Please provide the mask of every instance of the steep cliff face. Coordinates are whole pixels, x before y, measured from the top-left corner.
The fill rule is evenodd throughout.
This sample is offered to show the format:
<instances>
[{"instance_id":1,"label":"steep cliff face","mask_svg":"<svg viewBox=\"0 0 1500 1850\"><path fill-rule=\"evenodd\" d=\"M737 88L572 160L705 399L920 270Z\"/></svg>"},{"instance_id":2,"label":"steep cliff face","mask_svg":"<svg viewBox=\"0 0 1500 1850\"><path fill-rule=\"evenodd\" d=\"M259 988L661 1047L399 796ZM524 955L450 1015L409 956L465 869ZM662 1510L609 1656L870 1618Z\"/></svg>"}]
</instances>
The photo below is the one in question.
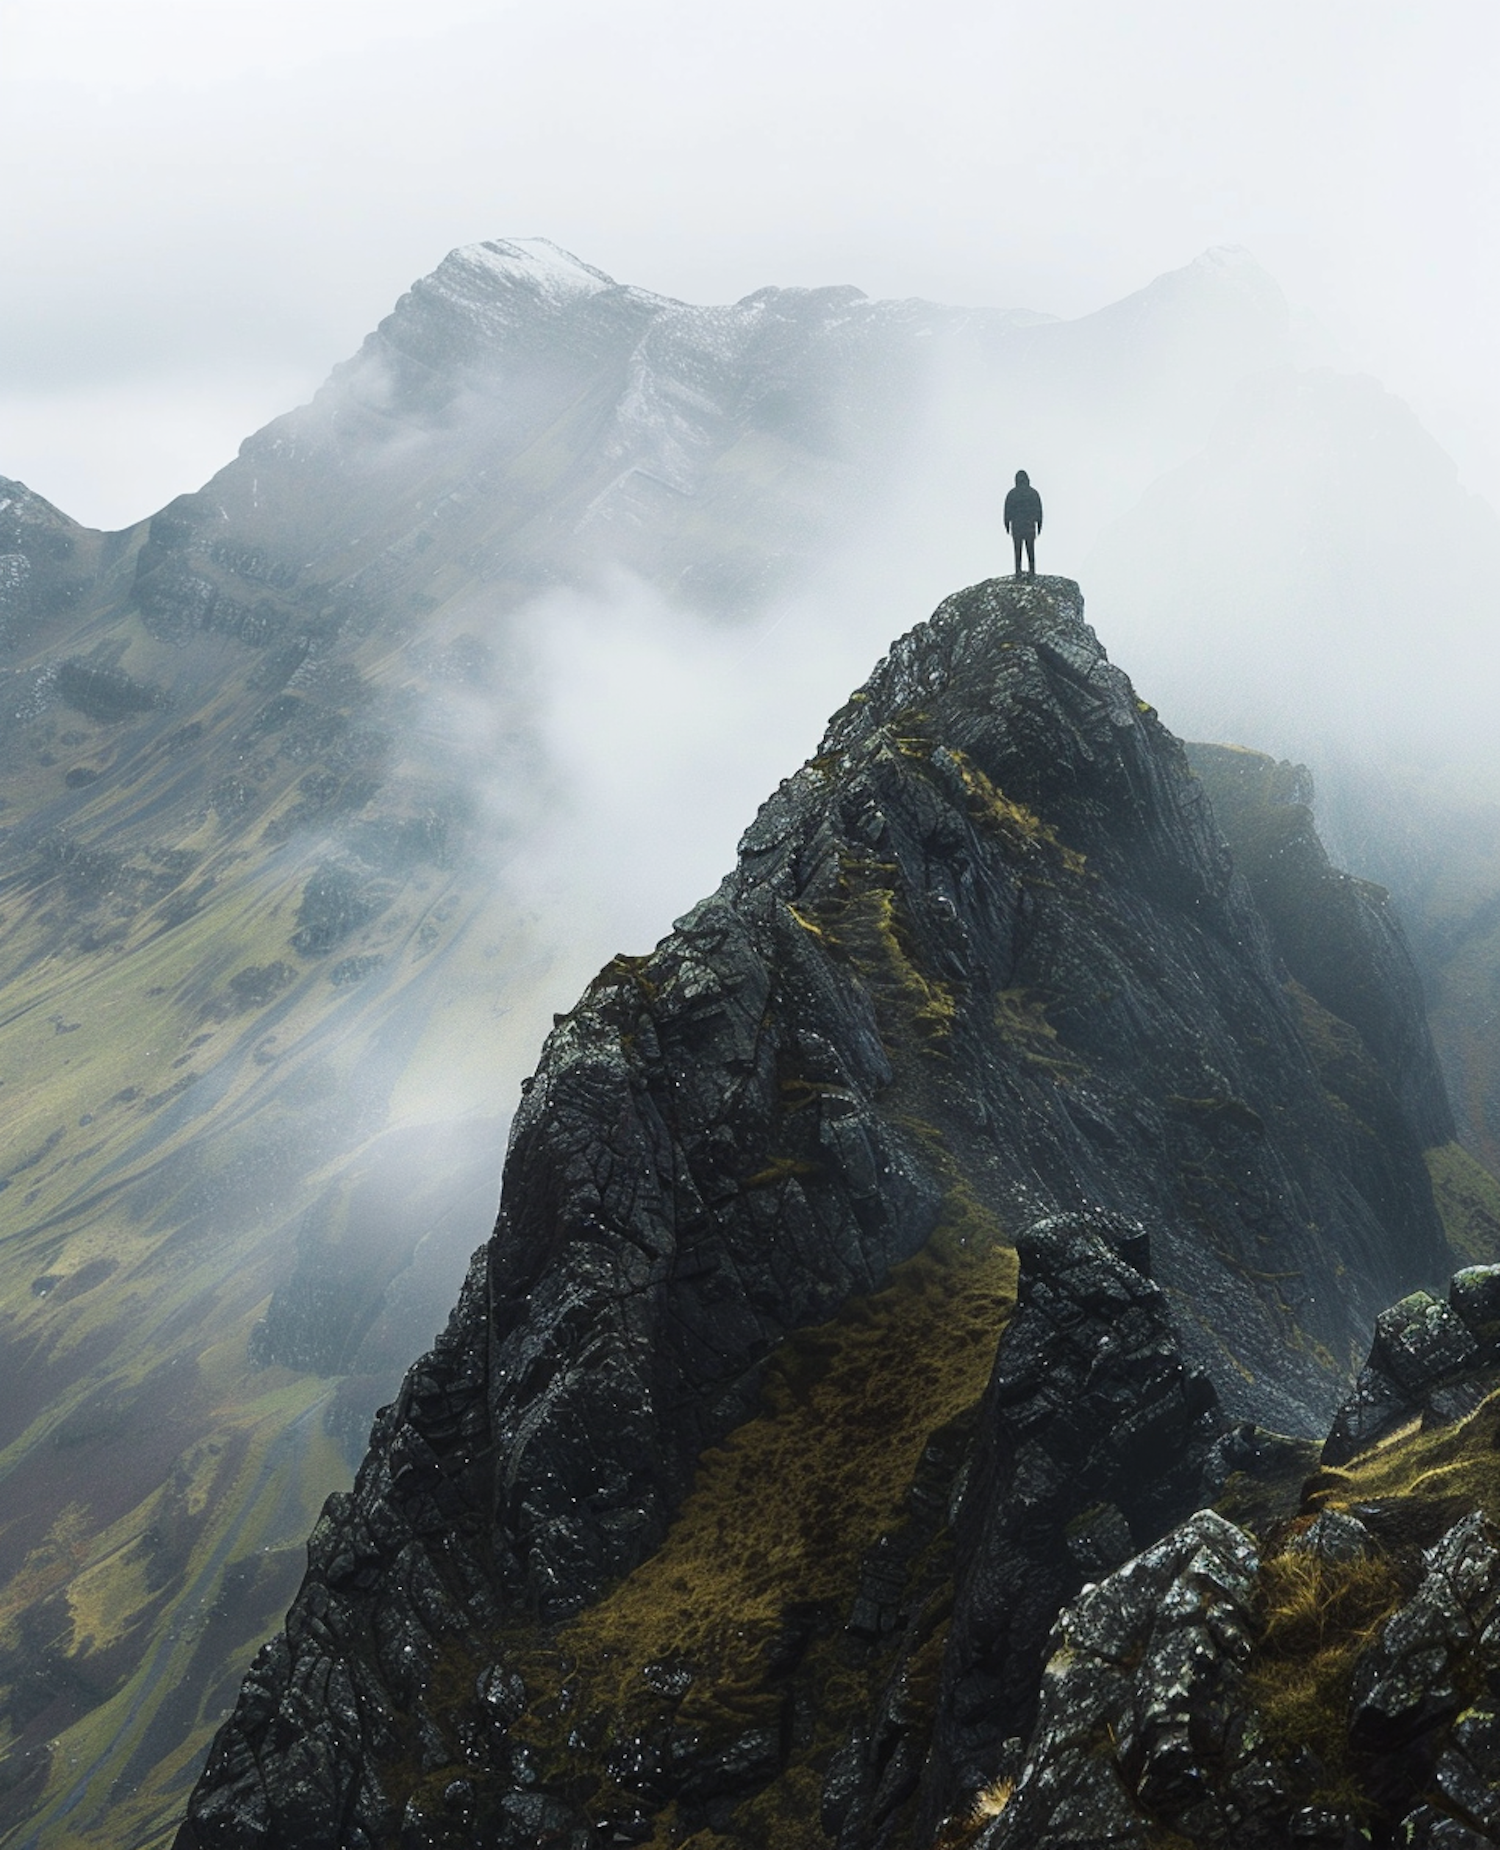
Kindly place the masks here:
<instances>
[{"instance_id":1,"label":"steep cliff face","mask_svg":"<svg viewBox=\"0 0 1500 1850\"><path fill-rule=\"evenodd\" d=\"M1387 892L1334 867L1316 833L1312 781L1306 770L1249 750L1193 743L1187 747L1189 761L1208 788L1216 816L1291 976L1325 1009L1355 1031L1424 1149L1451 1141L1455 1128L1424 1011L1420 979ZM1382 1142L1398 1132L1396 1123L1371 1125Z\"/></svg>"},{"instance_id":2,"label":"steep cliff face","mask_svg":"<svg viewBox=\"0 0 1500 1850\"><path fill-rule=\"evenodd\" d=\"M1448 782L1405 780L1393 772L1356 776L1347 767L1320 780L1320 815L1330 819L1345 859L1387 887L1400 911L1423 982L1429 1016L1463 1145L1493 1171L1500 1167L1500 1107L1491 1080L1500 1063L1500 807L1486 775ZM1500 1224L1500 1200L1491 1198L1482 1210L1491 1225ZM1470 1198L1479 1206L1478 1192L1470 1187Z\"/></svg>"},{"instance_id":3,"label":"steep cliff face","mask_svg":"<svg viewBox=\"0 0 1500 1850\"><path fill-rule=\"evenodd\" d=\"M665 1842L703 1831L704 1841L879 1844L939 1825L1002 1767L1006 1739L1030 1724L1047 1625L1081 1582L1151 1542L1229 1477L1273 1473L1283 1451L1245 1418L1321 1431L1381 1303L1449 1266L1408 1103L1440 1122L1440 1087L1375 1067L1370 1082L1402 1134L1387 1148L1328 1082L1322 1042L1356 1032L1291 980L1180 747L1104 656L1068 580L976 585L898 643L744 835L737 869L647 957L614 959L552 1033L515 1123L498 1222L442 1338L380 1418L354 1492L327 1505L285 1633L259 1656L211 1756L180 1846Z\"/></svg>"},{"instance_id":4,"label":"steep cliff face","mask_svg":"<svg viewBox=\"0 0 1500 1850\"><path fill-rule=\"evenodd\" d=\"M20 483L0 476L0 651L10 652L23 648L52 620L90 601L99 579L122 549L108 537L78 525Z\"/></svg>"},{"instance_id":5,"label":"steep cliff face","mask_svg":"<svg viewBox=\"0 0 1500 1850\"><path fill-rule=\"evenodd\" d=\"M1334 1018L1311 1038L1324 1085L1381 1150L1407 1149L1414 1130L1422 1148L1447 1234L1458 1253L1482 1262L1500 1254L1500 1192L1491 1173L1497 1149L1486 1125L1493 1073L1494 1014L1485 1000L1493 979L1482 924L1443 935L1432 930L1433 913L1459 892L1475 923L1487 916L1484 834L1464 836L1461 811L1448 811L1444 829L1431 808L1407 804L1406 828L1421 820L1429 866L1424 881L1403 868L1401 917L1415 927L1410 949L1391 892L1332 867L1312 823L1312 780L1306 769L1242 748L1192 744L1187 755L1210 793L1215 814L1298 989ZM1393 792L1384 791L1384 852L1363 832L1364 847L1391 866ZM1379 790L1363 792L1357 808L1367 814L1379 805ZM1461 1108L1462 1125L1455 1127L1445 1075ZM1339 807L1348 821L1351 795L1345 785Z\"/></svg>"}]
</instances>

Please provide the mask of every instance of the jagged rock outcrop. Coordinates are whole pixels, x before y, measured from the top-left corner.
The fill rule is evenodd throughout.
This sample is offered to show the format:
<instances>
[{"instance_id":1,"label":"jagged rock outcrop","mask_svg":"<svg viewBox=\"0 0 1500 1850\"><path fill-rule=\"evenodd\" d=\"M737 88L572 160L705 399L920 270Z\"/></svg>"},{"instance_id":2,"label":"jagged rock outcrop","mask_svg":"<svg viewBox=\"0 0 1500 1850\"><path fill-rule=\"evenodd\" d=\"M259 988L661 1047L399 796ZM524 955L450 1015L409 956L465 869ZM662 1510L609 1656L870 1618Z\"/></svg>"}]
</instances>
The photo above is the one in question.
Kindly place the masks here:
<instances>
[{"instance_id":1,"label":"jagged rock outcrop","mask_svg":"<svg viewBox=\"0 0 1500 1850\"><path fill-rule=\"evenodd\" d=\"M435 1845L637 1841L665 1811L739 1839L767 1828L739 1810L814 1789L851 1701L903 1731L902 1708L936 1716L930 1813L999 1761L1002 1735L1025 1724L1028 1682L1057 1599L1190 1503L1216 1434L1214 1408L1308 1425L1326 1417L1355 1332L1398 1288L1448 1269L1424 1171L1403 1150L1380 1158L1322 1083L1301 1007L1180 748L1104 655L1067 580L976 585L898 643L744 835L738 869L647 958L616 958L551 1035L515 1123L498 1224L440 1341L379 1420L353 1494L329 1501L285 1635L258 1658L178 1836L181 1850L322 1843ZM711 1649L704 1602L746 1598L717 1584L770 1487L714 1502L736 1450L809 1404L822 1443L852 1444L877 1389L892 1421L932 1437L913 1460L905 1530L872 1529L863 1575L820 1580L813 1564L849 1545L817 1481L808 1485L808 1581L753 1582L767 1616ZM966 1319L962 1368L937 1340L913 1346L910 1376L847 1373L860 1324L896 1336L923 1291L941 1289ZM844 1627L858 1602L866 1635L903 1627L913 1649L857 1669L868 1696L837 1701ZM984 1391L1004 1308L974 1285L1019 1238L1027 1301ZM901 1558L947 1559L954 1618L903 1611ZM832 1813L876 1820L857 1761L850 1754ZM1125 1220L1148 1230L1154 1283L1107 1241ZM662 1564L708 1531L716 1536L702 1585ZM944 1472L966 1474L953 1521L933 1520ZM778 1534L744 1568L763 1577L792 1539Z\"/></svg>"},{"instance_id":2,"label":"jagged rock outcrop","mask_svg":"<svg viewBox=\"0 0 1500 1850\"><path fill-rule=\"evenodd\" d=\"M1258 1556L1250 1536L1205 1509L1083 1594L1059 1616L1040 1690L1037 1729L1013 1781L1013 1793L995 1792L989 1803L1004 1805L977 1841L985 1850L1054 1850L1066 1845L1149 1845L1163 1827L1193 1844L1285 1842L1286 1794L1263 1755L1257 1755L1243 1680L1258 1627L1255 1608ZM1282 1830L1278 1837L1265 1829L1268 1811Z\"/></svg>"},{"instance_id":3,"label":"jagged rock outcrop","mask_svg":"<svg viewBox=\"0 0 1500 1850\"><path fill-rule=\"evenodd\" d=\"M1075 1214L1048 1218L1017 1236L1020 1273L1016 1311L999 1348L961 1475L951 1487L951 1596L934 1704L924 1712L909 1701L916 1659L929 1640L919 1620L939 1588L916 1577L905 1588L902 1647L875 1716L861 1718L831 1767L821 1812L842 1847L864 1850L911 1840L914 1797L919 1841L926 1841L958 1796L979 1791L995 1777L1001 1742L1027 1732L1033 1719L1047 1638L1058 1610L1087 1581L1118 1565L1220 1486L1230 1436L1212 1384L1184 1365L1165 1296L1149 1277L1149 1237L1139 1225L1117 1217Z\"/></svg>"},{"instance_id":4,"label":"jagged rock outcrop","mask_svg":"<svg viewBox=\"0 0 1500 1850\"><path fill-rule=\"evenodd\" d=\"M1270 1523L1262 1541L1206 1508L1081 1594L1057 1617L1030 1738L1007 1743L996 1758L1003 1776L981 1789L969 1817L950 1823L950 1840L993 1850L1054 1850L1181 1841L1212 1850L1312 1842L1354 1850L1359 1844L1483 1847L1500 1842L1500 1739L1494 1694L1500 1674L1500 1533L1493 1524L1493 1416L1468 1445L1476 1506L1446 1527L1432 1525L1446 1503L1421 1486L1421 1460L1409 1459L1401 1494ZM1307 1486L1316 1502L1331 1489L1327 1473ZM1385 1458L1400 1476L1400 1446ZM1421 1550L1411 1540L1424 1532L1434 1538Z\"/></svg>"},{"instance_id":5,"label":"jagged rock outcrop","mask_svg":"<svg viewBox=\"0 0 1500 1850\"><path fill-rule=\"evenodd\" d=\"M1300 1843L1488 1846L1500 1840L1500 1740L1494 1700L1500 1555L1495 1531L1478 1511L1460 1520L1423 1554L1417 1589L1382 1622L1334 1696L1342 1708L1330 1718L1347 1754L1342 1779L1335 1781L1305 1745L1286 1739L1262 1705L1275 1700L1264 1674L1266 1574L1254 1538L1205 1509L1099 1583L1090 1585L1058 1617L1044 1674L1036 1726L1005 1782L982 1793L970 1837L980 1850L1076 1850L1083 1845L1152 1845L1165 1833L1208 1850ZM1323 1558L1346 1565L1366 1562L1375 1544L1345 1517L1347 1531ZM1284 1556L1312 1552L1314 1531L1303 1529L1284 1544ZM1325 1582L1324 1597L1336 1597L1337 1572Z\"/></svg>"},{"instance_id":6,"label":"jagged rock outcrop","mask_svg":"<svg viewBox=\"0 0 1500 1850\"><path fill-rule=\"evenodd\" d=\"M953 1521L959 1571L941 1681L930 1782L939 1793L977 1788L993 1773L993 1735L1022 1734L1032 1719L1044 1640L1056 1612L1078 1585L1150 1541L1202 1498L1210 1448L1224 1436L1225 1418L1207 1378L1184 1364L1165 1296L1149 1279L1148 1236L1136 1226L1083 1229L1066 1220L1042 1222L1019 1236L1020 1284L1016 1317L1001 1346L981 1410L973 1464Z\"/></svg>"},{"instance_id":7,"label":"jagged rock outcrop","mask_svg":"<svg viewBox=\"0 0 1500 1850\"><path fill-rule=\"evenodd\" d=\"M1378 1315L1369 1357L1336 1415L1323 1448L1323 1462L1336 1467L1409 1421L1419 1419L1428 1424L1452 1422L1473 1411L1493 1388L1492 1372L1500 1362L1500 1266L1479 1266L1462 1269L1451 1280L1446 1304L1428 1291L1413 1292Z\"/></svg>"}]
</instances>

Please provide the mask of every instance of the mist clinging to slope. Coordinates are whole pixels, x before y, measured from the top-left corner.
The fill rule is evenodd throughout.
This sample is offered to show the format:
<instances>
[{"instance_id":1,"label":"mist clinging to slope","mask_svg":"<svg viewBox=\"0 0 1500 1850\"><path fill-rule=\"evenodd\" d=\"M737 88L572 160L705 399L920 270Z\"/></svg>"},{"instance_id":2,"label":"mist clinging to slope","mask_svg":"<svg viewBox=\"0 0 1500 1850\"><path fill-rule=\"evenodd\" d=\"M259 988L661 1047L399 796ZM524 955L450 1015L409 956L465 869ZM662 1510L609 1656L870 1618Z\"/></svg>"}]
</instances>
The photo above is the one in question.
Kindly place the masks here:
<instances>
[{"instance_id":1,"label":"mist clinging to slope","mask_svg":"<svg viewBox=\"0 0 1500 1850\"><path fill-rule=\"evenodd\" d=\"M1500 524L1405 405L1363 376L1305 364L1296 324L1273 281L1241 252L1215 252L1092 317L1008 330L980 320L934 340L923 409L884 499L856 538L842 540L797 592L738 622L707 615L623 573L594 589L548 592L506 626L528 658L538 762L547 768L507 854L509 879L559 955L545 986L559 1009L613 951L648 947L731 866L735 841L771 788L814 751L824 722L891 642L958 586L1011 569L999 508L1015 467L1028 467L1048 506L1038 566L1081 580L1091 621L1114 658L1179 735L1243 744L1309 763L1350 815L1350 790L1395 773L1480 794L1490 751L1486 717L1500 657ZM471 774L511 802L516 788L479 756Z\"/></svg>"},{"instance_id":2,"label":"mist clinging to slope","mask_svg":"<svg viewBox=\"0 0 1500 1850\"><path fill-rule=\"evenodd\" d=\"M889 604L862 598L853 566L744 624L711 623L628 573L614 573L592 590L558 588L516 615L515 628L530 641L525 677L534 701L528 719L540 774L523 795L501 770L495 744L516 719L509 695L488 709L475 697L465 734L469 776L496 828L490 847L494 877L510 894L538 943L547 947L546 1005L553 1010L570 1006L582 984L615 952L648 950L732 868L738 838L775 785L815 752L827 718L861 682L889 636Z\"/></svg>"},{"instance_id":3,"label":"mist clinging to slope","mask_svg":"<svg viewBox=\"0 0 1500 1850\"><path fill-rule=\"evenodd\" d=\"M1140 676L1181 728L1294 756L1415 769L1459 785L1476 779L1500 796L1492 745L1492 693L1500 666L1500 522L1491 506L1461 488L1456 468L1405 405L1369 378L1321 369L1298 373L1284 368L1245 385L1221 414L1209 446L1147 489L1135 511L1095 547L1090 575Z\"/></svg>"}]
</instances>

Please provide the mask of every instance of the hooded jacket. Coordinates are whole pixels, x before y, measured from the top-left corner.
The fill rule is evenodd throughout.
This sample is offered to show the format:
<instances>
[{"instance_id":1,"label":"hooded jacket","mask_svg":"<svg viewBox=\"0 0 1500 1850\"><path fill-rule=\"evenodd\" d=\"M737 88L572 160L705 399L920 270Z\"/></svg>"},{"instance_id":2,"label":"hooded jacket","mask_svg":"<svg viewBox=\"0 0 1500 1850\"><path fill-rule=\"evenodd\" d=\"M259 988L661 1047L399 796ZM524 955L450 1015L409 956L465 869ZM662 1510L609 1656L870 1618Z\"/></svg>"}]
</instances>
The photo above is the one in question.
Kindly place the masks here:
<instances>
[{"instance_id":1,"label":"hooded jacket","mask_svg":"<svg viewBox=\"0 0 1500 1850\"><path fill-rule=\"evenodd\" d=\"M1040 534L1043 522L1043 508L1040 494L1031 486L1026 471L1018 471L1015 486L1008 492L1004 505L1004 526L1006 531L1023 534L1030 530Z\"/></svg>"}]
</instances>

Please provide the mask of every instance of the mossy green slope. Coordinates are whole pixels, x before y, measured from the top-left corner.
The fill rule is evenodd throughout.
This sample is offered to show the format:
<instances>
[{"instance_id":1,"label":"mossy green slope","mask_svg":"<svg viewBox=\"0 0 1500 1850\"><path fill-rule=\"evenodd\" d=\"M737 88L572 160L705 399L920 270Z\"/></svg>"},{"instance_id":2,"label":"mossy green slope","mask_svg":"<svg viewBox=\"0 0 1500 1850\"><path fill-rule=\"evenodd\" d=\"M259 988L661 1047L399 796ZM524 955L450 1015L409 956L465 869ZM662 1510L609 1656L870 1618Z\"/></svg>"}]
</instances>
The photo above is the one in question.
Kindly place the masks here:
<instances>
[{"instance_id":1,"label":"mossy green slope","mask_svg":"<svg viewBox=\"0 0 1500 1850\"><path fill-rule=\"evenodd\" d=\"M380 980L340 989L289 944L299 904L296 880L228 866L209 905L166 931L152 917L131 921L107 949L28 955L26 927L52 929L13 903L5 948L16 957L29 1003L0 1028L0 1068L12 1103L0 1262L7 1419L0 1440L3 1663L10 1704L7 1764L15 1804L50 1841L115 1843L122 1818L168 1816L232 1688L230 1667L279 1616L300 1569L300 1539L327 1492L348 1479L348 1451L418 1331L440 1322L459 1248L485 1224L500 1127L492 1119L446 1147L425 1093L451 1109L480 1105L504 1039L481 1051L470 1032L478 987L498 1015L483 906L449 912L438 946L422 944L422 925L453 895L453 882L429 876L403 930L386 919L347 946L381 961ZM318 1373L251 1363L253 1331L310 1246L334 1264L341 1244L365 1286L361 1317ZM416 1294L414 1312L383 1333L384 1291L431 1229L441 1273ZM403 1148L401 1132L426 1120L420 1154ZM347 1397L327 1375L355 1368ZM405 1054L398 1066L382 1051L394 1035ZM384 1088L362 1082L383 1063Z\"/></svg>"}]
</instances>

